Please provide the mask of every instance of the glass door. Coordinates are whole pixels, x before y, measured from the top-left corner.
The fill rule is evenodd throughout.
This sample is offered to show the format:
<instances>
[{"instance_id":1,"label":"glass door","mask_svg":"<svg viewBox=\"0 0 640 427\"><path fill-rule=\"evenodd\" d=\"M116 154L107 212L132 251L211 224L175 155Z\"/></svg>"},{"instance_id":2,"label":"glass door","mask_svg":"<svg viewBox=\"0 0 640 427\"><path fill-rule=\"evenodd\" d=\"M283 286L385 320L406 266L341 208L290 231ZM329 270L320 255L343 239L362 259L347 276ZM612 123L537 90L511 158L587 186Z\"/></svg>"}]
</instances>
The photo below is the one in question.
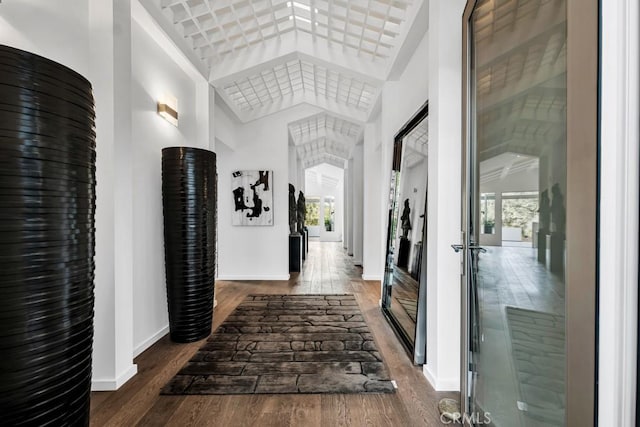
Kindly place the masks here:
<instances>
[{"instance_id":1,"label":"glass door","mask_svg":"<svg viewBox=\"0 0 640 427\"><path fill-rule=\"evenodd\" d=\"M538 1L470 0L465 11L465 155L463 205L463 238L460 253L465 266L463 279L464 317L462 408L471 423L501 426L556 426L593 424L595 395L595 349L597 134L597 56L583 55L590 50L597 52L597 1L559 0Z\"/></svg>"}]
</instances>

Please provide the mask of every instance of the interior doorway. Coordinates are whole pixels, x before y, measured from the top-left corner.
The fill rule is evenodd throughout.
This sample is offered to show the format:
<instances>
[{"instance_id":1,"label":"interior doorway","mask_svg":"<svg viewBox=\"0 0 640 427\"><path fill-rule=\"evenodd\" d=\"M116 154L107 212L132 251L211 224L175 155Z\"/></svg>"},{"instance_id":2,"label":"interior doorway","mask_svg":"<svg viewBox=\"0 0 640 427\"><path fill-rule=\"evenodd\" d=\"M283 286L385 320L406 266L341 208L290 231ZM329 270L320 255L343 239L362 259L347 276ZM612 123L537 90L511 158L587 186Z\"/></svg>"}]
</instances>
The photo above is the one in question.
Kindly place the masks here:
<instances>
[{"instance_id":1,"label":"interior doorway","mask_svg":"<svg viewBox=\"0 0 640 427\"><path fill-rule=\"evenodd\" d=\"M344 170L328 164L321 164L305 170L306 208L305 224L309 231L309 237L314 238L322 242L342 242L344 232Z\"/></svg>"}]
</instances>

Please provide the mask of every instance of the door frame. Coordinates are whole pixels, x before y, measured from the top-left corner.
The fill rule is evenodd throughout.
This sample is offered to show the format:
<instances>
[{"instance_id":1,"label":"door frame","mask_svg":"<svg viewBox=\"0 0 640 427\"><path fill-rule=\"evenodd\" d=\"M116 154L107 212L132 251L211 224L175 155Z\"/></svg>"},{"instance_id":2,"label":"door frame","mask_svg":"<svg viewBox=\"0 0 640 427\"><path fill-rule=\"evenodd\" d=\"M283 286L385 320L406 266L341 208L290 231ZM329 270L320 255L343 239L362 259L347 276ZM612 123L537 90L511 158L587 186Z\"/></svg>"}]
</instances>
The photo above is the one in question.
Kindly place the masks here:
<instances>
[{"instance_id":1,"label":"door frame","mask_svg":"<svg viewBox=\"0 0 640 427\"><path fill-rule=\"evenodd\" d=\"M592 426L597 424L597 325L599 201L599 69L600 5L598 0L567 0L567 6L567 72L567 123L567 177L566 214L568 218L566 232L566 347L566 425ZM471 212L469 164L471 144L472 118L470 67L470 35L469 26L471 15L478 0L468 0L463 14L462 25L462 97L462 215L461 230L468 230ZM462 247L461 292L461 343L460 400L462 414L469 414L469 320L468 316L469 274L469 237L463 233L461 240Z\"/></svg>"}]
</instances>

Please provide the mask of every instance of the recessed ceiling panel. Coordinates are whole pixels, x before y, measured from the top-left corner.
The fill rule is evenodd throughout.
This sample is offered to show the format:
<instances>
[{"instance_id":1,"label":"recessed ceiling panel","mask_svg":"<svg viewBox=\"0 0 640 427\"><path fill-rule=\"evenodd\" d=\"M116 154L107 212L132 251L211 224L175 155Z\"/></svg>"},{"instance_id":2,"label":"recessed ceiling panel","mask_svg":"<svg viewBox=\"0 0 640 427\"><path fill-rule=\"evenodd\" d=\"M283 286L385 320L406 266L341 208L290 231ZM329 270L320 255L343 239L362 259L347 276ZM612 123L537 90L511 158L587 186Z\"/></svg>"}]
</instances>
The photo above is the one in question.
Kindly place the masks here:
<instances>
[{"instance_id":1,"label":"recessed ceiling panel","mask_svg":"<svg viewBox=\"0 0 640 427\"><path fill-rule=\"evenodd\" d=\"M342 139L353 143L357 142L363 130L361 125L348 120L342 119L327 113L320 113L289 124L289 131L293 140L296 145L328 135L333 135L337 139Z\"/></svg>"},{"instance_id":2,"label":"recessed ceiling panel","mask_svg":"<svg viewBox=\"0 0 640 427\"><path fill-rule=\"evenodd\" d=\"M227 84L222 88L229 100L234 103L240 111L249 111L261 108L297 94L309 94L359 111L366 112L372 107L378 89L370 84L353 77L347 76L336 71L304 60L296 59L280 64Z\"/></svg>"},{"instance_id":3,"label":"recessed ceiling panel","mask_svg":"<svg viewBox=\"0 0 640 427\"><path fill-rule=\"evenodd\" d=\"M173 16L174 24L181 28L184 36L192 39L194 48L200 49L201 57L219 60L228 55L252 48L270 39L293 31L307 33L330 44L339 44L354 54L367 56L371 58L388 58L401 31L401 25L407 18L407 10L412 5L412 0L256 0L162 0L162 8Z\"/></svg>"}]
</instances>

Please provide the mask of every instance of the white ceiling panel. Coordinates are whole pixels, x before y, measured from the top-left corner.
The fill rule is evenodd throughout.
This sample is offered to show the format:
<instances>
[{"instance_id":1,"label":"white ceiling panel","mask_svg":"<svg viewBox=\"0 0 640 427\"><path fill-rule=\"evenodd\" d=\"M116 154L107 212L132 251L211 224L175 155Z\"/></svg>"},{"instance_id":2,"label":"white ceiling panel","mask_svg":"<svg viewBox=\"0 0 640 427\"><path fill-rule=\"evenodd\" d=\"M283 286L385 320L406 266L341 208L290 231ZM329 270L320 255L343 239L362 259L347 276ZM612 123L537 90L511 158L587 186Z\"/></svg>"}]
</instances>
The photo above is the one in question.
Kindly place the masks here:
<instances>
[{"instance_id":1,"label":"white ceiling panel","mask_svg":"<svg viewBox=\"0 0 640 427\"><path fill-rule=\"evenodd\" d=\"M269 0L162 0L161 8L172 16L174 24L180 28L183 36L192 39L194 48L200 49L203 58L214 58L214 62L226 56L256 47L270 38L279 37L290 32L303 32L331 44L337 44L357 55L363 55L373 58L388 58L401 32L401 26L407 18L407 12L413 1L407 0Z\"/></svg>"},{"instance_id":2,"label":"white ceiling panel","mask_svg":"<svg viewBox=\"0 0 640 427\"><path fill-rule=\"evenodd\" d=\"M291 140L296 147L296 151L305 168L311 167L324 162L344 169L344 161L350 159L354 147L362 137L363 128L360 124L343 119L327 113L319 113L289 124L289 131Z\"/></svg>"},{"instance_id":3,"label":"white ceiling panel","mask_svg":"<svg viewBox=\"0 0 640 427\"><path fill-rule=\"evenodd\" d=\"M362 112L367 112L372 108L380 88L352 76L346 75L338 71L300 59L294 59L259 70L254 73L229 82L219 89L223 91L229 101L241 112L248 112L259 109L265 108L275 103L282 103L296 96L309 96L327 102L334 103L347 109L351 109Z\"/></svg>"},{"instance_id":4,"label":"white ceiling panel","mask_svg":"<svg viewBox=\"0 0 640 427\"><path fill-rule=\"evenodd\" d=\"M289 131L292 139L295 145L302 144L322 137L326 137L349 144L355 144L360 138L363 131L362 125L348 120L343 119L327 113L320 113L289 124Z\"/></svg>"}]
</instances>

